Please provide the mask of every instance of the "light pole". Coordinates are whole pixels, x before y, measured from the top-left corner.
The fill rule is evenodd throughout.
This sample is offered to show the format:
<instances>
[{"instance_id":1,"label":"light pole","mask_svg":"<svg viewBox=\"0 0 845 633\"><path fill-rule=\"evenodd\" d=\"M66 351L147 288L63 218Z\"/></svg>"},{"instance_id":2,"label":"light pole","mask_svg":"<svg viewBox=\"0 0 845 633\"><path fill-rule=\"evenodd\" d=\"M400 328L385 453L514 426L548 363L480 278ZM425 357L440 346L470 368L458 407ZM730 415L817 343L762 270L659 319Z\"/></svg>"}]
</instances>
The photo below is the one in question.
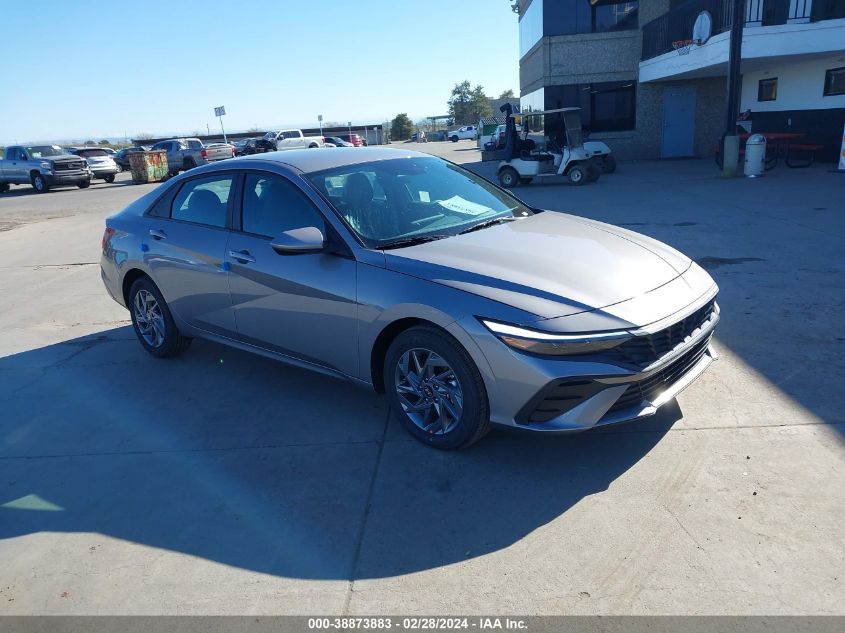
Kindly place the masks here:
<instances>
[{"instance_id":1,"label":"light pole","mask_svg":"<svg viewBox=\"0 0 845 633\"><path fill-rule=\"evenodd\" d=\"M320 132L320 136L323 136L323 131L322 126L323 116L321 113L319 116L318 114L318 119Z\"/></svg>"}]
</instances>

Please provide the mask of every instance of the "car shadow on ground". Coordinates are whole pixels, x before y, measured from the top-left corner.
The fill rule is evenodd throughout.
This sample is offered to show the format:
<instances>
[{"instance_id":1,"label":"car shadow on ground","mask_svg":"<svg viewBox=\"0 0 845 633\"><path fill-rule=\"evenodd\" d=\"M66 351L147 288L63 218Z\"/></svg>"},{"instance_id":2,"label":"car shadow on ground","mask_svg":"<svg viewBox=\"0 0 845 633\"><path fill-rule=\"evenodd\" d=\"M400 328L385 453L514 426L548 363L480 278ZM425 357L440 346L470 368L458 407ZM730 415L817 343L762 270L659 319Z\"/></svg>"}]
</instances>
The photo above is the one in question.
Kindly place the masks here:
<instances>
[{"instance_id":1,"label":"car shadow on ground","mask_svg":"<svg viewBox=\"0 0 845 633\"><path fill-rule=\"evenodd\" d=\"M504 549L566 512L582 498L604 490L654 448L681 414L674 402L649 421L569 436L541 436L496 432L469 450L444 453L419 445L390 420L385 399L365 389L201 340L183 357L164 362L143 353L128 326L0 359L1 399L5 422L0 450L0 539L44 532L91 533L90 543L79 540L80 556L99 544L98 534L276 576L313 579L381 578L440 567Z\"/></svg>"}]
</instances>

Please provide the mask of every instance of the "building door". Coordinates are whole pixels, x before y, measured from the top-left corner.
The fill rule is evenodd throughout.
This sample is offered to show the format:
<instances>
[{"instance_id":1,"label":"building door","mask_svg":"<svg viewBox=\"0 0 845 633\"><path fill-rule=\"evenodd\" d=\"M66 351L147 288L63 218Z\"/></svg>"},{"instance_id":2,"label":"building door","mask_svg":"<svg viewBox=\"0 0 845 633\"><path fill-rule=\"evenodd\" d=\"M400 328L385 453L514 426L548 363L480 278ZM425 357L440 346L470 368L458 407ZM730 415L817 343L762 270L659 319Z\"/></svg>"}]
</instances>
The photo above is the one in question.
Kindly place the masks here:
<instances>
[{"instance_id":1,"label":"building door","mask_svg":"<svg viewBox=\"0 0 845 633\"><path fill-rule=\"evenodd\" d=\"M693 156L694 150L695 116L695 105L696 99L695 86L669 86L664 88L663 97L662 148L660 155L664 158Z\"/></svg>"}]
</instances>

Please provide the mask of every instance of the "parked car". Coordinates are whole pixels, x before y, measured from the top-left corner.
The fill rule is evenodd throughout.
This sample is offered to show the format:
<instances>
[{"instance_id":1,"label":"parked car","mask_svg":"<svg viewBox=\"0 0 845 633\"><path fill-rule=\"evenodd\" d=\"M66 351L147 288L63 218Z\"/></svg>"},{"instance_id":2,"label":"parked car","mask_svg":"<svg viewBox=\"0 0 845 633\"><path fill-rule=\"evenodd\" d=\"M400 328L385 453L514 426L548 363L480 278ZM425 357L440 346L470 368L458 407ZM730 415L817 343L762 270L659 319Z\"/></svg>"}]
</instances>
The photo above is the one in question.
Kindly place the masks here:
<instances>
[{"instance_id":1,"label":"parked car","mask_svg":"<svg viewBox=\"0 0 845 633\"><path fill-rule=\"evenodd\" d=\"M129 155L133 153L148 151L150 148L146 146L136 147L124 148L116 152L114 159L115 161L122 170L130 170L131 168Z\"/></svg>"},{"instance_id":2,"label":"parked car","mask_svg":"<svg viewBox=\"0 0 845 633\"><path fill-rule=\"evenodd\" d=\"M93 147L81 147L69 150L74 154L83 158L87 163L95 179L101 179L108 183L114 182L117 173L121 171L114 159L103 148Z\"/></svg>"},{"instance_id":3,"label":"parked car","mask_svg":"<svg viewBox=\"0 0 845 633\"><path fill-rule=\"evenodd\" d=\"M649 416L704 372L715 356L709 342L719 318L716 284L700 266L667 245L621 228L562 213L539 212L474 173L431 155L387 148L335 152L292 151L226 161L183 174L137 199L121 212L107 219L102 244L101 273L109 295L128 308L139 344L154 357L172 357L185 351L196 336L367 385L387 394L393 412L410 434L425 444L444 449L465 446L481 438L493 424L544 432L572 432Z\"/></svg>"},{"instance_id":4,"label":"parked car","mask_svg":"<svg viewBox=\"0 0 845 633\"><path fill-rule=\"evenodd\" d=\"M490 142L494 143L494 149L500 149L504 147L506 143L506 125L498 125L490 138ZM519 124L515 124L516 133L521 133L522 129Z\"/></svg>"},{"instance_id":5,"label":"parked car","mask_svg":"<svg viewBox=\"0 0 845 633\"><path fill-rule=\"evenodd\" d=\"M204 146L201 152L202 157L208 162L213 162L235 157L235 149L232 144L224 143L211 143Z\"/></svg>"},{"instance_id":6,"label":"parked car","mask_svg":"<svg viewBox=\"0 0 845 633\"><path fill-rule=\"evenodd\" d=\"M332 136L328 137L325 137L326 142L331 143L337 147L353 147L353 144L337 136Z\"/></svg>"},{"instance_id":7,"label":"parked car","mask_svg":"<svg viewBox=\"0 0 845 633\"><path fill-rule=\"evenodd\" d=\"M334 135L335 137L352 144L353 146L358 147L366 146L367 144L366 139L362 136L358 134L354 133L339 133Z\"/></svg>"},{"instance_id":8,"label":"parked car","mask_svg":"<svg viewBox=\"0 0 845 633\"><path fill-rule=\"evenodd\" d=\"M203 164L207 162L205 158L202 154L203 146L202 142L196 138L177 138L158 142L152 146L151 150L165 150L168 163L168 168L171 175L175 175L182 171L186 171Z\"/></svg>"},{"instance_id":9,"label":"parked car","mask_svg":"<svg viewBox=\"0 0 845 633\"><path fill-rule=\"evenodd\" d=\"M459 140L472 139L476 139L478 132L476 126L472 125L467 125L459 128L459 129L447 132L447 137L453 142L458 142Z\"/></svg>"},{"instance_id":10,"label":"parked car","mask_svg":"<svg viewBox=\"0 0 845 633\"><path fill-rule=\"evenodd\" d=\"M297 129L289 129L276 132L269 132L264 135L263 139L269 142L277 151L304 148L318 148L323 147L325 140L323 136L305 136L301 130Z\"/></svg>"},{"instance_id":11,"label":"parked car","mask_svg":"<svg viewBox=\"0 0 845 633\"><path fill-rule=\"evenodd\" d=\"M84 189L90 185L92 174L84 159L69 153L61 147L54 145L16 146L5 147L4 157L0 162L0 193L8 191L11 185L29 184L39 193L45 193L56 186L77 186Z\"/></svg>"},{"instance_id":12,"label":"parked car","mask_svg":"<svg viewBox=\"0 0 845 633\"><path fill-rule=\"evenodd\" d=\"M235 144L235 156L243 156L270 151L263 142L261 138L256 137L242 140Z\"/></svg>"}]
</instances>

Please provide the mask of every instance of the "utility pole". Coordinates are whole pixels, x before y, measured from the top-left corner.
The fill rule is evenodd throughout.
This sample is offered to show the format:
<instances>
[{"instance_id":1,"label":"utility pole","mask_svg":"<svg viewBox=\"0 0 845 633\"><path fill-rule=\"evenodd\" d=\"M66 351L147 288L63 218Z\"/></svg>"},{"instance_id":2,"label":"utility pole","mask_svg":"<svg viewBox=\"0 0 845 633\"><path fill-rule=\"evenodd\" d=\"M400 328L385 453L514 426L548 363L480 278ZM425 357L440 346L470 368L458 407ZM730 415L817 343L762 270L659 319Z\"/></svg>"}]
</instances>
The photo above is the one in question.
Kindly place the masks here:
<instances>
[{"instance_id":1,"label":"utility pole","mask_svg":"<svg viewBox=\"0 0 845 633\"><path fill-rule=\"evenodd\" d=\"M727 177L733 177L737 174L739 158L739 138L736 133L736 120L738 115L741 86L741 72L742 40L745 18L744 12L745 2L741 0L733 0L732 9L732 23L730 35L727 87L727 108L724 134L722 140L722 176Z\"/></svg>"}]
</instances>

